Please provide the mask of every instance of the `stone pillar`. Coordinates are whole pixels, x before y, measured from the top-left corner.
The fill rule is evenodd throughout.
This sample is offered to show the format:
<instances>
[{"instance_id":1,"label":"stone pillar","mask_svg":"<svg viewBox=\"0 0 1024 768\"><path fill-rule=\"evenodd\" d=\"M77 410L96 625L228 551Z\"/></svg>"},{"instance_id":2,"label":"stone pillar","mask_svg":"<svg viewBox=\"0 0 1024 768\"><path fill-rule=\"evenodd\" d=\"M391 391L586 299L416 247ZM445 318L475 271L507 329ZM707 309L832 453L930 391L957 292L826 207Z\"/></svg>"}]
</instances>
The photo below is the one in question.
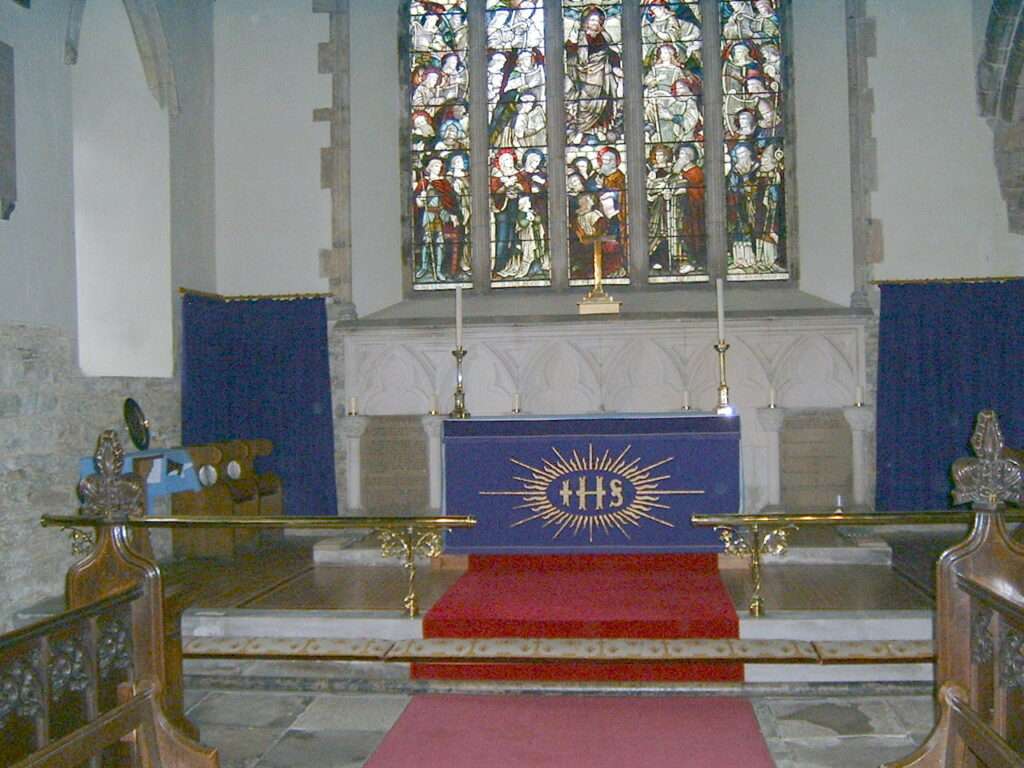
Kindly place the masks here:
<instances>
[{"instance_id":1,"label":"stone pillar","mask_svg":"<svg viewBox=\"0 0 1024 768\"><path fill-rule=\"evenodd\" d=\"M422 417L421 422L427 438L428 487L429 491L429 510L431 514L438 514L441 509L442 500L441 431L443 416L430 414Z\"/></svg>"},{"instance_id":2,"label":"stone pillar","mask_svg":"<svg viewBox=\"0 0 1024 768\"><path fill-rule=\"evenodd\" d=\"M762 428L766 434L766 454L767 458L766 481L767 501L769 505L779 505L781 501L781 474L780 435L785 417L785 410L778 407L763 407L757 409L758 418Z\"/></svg>"},{"instance_id":3,"label":"stone pillar","mask_svg":"<svg viewBox=\"0 0 1024 768\"><path fill-rule=\"evenodd\" d=\"M361 439L368 425L368 416L348 415L341 420L346 442L347 482L346 512L352 515L360 514L362 510L361 465Z\"/></svg>"},{"instance_id":4,"label":"stone pillar","mask_svg":"<svg viewBox=\"0 0 1024 768\"><path fill-rule=\"evenodd\" d=\"M874 408L862 405L845 407L843 412L852 433L852 474L853 496L854 504L858 506L874 506L869 503L870 481L867 473L872 459L868 454L870 443L868 439L868 433L873 431L875 426L875 415Z\"/></svg>"}]
</instances>

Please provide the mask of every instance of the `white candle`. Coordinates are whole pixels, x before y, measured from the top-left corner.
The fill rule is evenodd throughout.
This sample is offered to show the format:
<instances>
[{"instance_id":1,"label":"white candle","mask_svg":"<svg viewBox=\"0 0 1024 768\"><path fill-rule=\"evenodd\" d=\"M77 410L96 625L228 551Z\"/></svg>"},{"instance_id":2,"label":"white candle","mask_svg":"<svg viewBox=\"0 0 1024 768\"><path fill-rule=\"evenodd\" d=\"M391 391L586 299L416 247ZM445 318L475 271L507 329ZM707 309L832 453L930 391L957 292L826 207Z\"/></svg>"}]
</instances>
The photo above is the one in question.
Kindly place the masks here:
<instances>
[{"instance_id":1,"label":"white candle","mask_svg":"<svg viewBox=\"0 0 1024 768\"><path fill-rule=\"evenodd\" d=\"M430 414L436 414L439 412L438 405L438 398L435 392L431 397L431 401Z\"/></svg>"},{"instance_id":2,"label":"white candle","mask_svg":"<svg viewBox=\"0 0 1024 768\"><path fill-rule=\"evenodd\" d=\"M688 390L683 390L683 410L690 410L690 394Z\"/></svg>"},{"instance_id":3,"label":"white candle","mask_svg":"<svg viewBox=\"0 0 1024 768\"><path fill-rule=\"evenodd\" d=\"M349 398L349 407L348 412L353 415L357 413L357 397L353 396Z\"/></svg>"},{"instance_id":4,"label":"white candle","mask_svg":"<svg viewBox=\"0 0 1024 768\"><path fill-rule=\"evenodd\" d=\"M769 393L769 407L773 409L776 405L776 393L774 388L770 386Z\"/></svg>"},{"instance_id":5,"label":"white candle","mask_svg":"<svg viewBox=\"0 0 1024 768\"><path fill-rule=\"evenodd\" d=\"M724 342L725 338L724 305L724 281L719 277L716 282L717 316L718 337L719 341Z\"/></svg>"},{"instance_id":6,"label":"white candle","mask_svg":"<svg viewBox=\"0 0 1024 768\"><path fill-rule=\"evenodd\" d=\"M456 323L456 348L461 349L463 345L463 299L462 292L464 288L460 285L456 287L455 305Z\"/></svg>"},{"instance_id":7,"label":"white candle","mask_svg":"<svg viewBox=\"0 0 1024 768\"><path fill-rule=\"evenodd\" d=\"M513 404L512 408L513 412L520 412L520 396L518 392L513 394Z\"/></svg>"},{"instance_id":8,"label":"white candle","mask_svg":"<svg viewBox=\"0 0 1024 768\"><path fill-rule=\"evenodd\" d=\"M862 387L856 386L855 405L862 405L863 401L863 394Z\"/></svg>"}]
</instances>

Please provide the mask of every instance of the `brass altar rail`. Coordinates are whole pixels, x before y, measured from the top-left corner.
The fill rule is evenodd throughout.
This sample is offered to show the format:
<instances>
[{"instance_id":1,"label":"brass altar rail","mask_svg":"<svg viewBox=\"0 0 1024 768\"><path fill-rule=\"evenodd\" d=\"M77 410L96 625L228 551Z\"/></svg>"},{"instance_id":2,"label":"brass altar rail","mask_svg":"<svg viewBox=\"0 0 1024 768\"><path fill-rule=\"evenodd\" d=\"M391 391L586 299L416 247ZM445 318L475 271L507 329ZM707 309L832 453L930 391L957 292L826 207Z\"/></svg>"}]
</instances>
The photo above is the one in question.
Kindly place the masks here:
<instances>
[{"instance_id":1,"label":"brass altar rail","mask_svg":"<svg viewBox=\"0 0 1024 768\"><path fill-rule=\"evenodd\" d=\"M874 512L856 513L837 510L823 513L733 514L718 515L696 514L691 517L692 524L698 526L714 526L723 542L727 553L749 558L753 589L748 612L753 616L763 616L764 602L761 593L761 558L765 555L782 555L788 546L788 534L802 525L824 525L871 526L973 523L976 513L972 511L937 510L933 511L887 513ZM1006 521L1024 521L1024 510L1011 510L1004 507L997 511ZM738 529L747 529L747 534Z\"/></svg>"},{"instance_id":2,"label":"brass altar rail","mask_svg":"<svg viewBox=\"0 0 1024 768\"><path fill-rule=\"evenodd\" d=\"M415 589L416 564L414 559L418 553L432 558L443 552L442 531L458 528L468 528L476 525L476 518L469 516L385 516L331 517L327 516L301 517L268 516L264 517L229 516L181 517L171 516L154 516L132 517L114 520L100 516L74 515L43 515L41 521L42 527L59 527L73 531L78 528L120 525L136 528L191 528L195 529L225 527L278 529L283 528L337 530L370 529L379 538L382 557L399 557L407 575L407 591L402 604L410 618L418 614L418 599Z\"/></svg>"}]
</instances>

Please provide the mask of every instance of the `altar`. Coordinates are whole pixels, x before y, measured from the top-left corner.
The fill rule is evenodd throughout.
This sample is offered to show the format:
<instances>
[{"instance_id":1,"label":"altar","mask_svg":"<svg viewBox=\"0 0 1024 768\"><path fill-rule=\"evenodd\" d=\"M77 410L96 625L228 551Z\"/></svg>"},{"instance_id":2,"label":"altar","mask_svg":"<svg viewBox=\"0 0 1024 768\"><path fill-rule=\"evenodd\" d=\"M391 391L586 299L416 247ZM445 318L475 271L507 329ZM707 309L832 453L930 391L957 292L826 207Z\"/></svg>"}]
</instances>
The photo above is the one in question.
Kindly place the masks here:
<instances>
[{"instance_id":1,"label":"altar","mask_svg":"<svg viewBox=\"0 0 1024 768\"><path fill-rule=\"evenodd\" d=\"M696 414L618 414L582 417L447 419L442 426L444 515L473 515L478 521L474 528L449 532L445 546L449 553L503 554L716 552L722 549L714 530L692 527L689 516L696 513L732 514L741 510L740 419Z\"/></svg>"}]
</instances>

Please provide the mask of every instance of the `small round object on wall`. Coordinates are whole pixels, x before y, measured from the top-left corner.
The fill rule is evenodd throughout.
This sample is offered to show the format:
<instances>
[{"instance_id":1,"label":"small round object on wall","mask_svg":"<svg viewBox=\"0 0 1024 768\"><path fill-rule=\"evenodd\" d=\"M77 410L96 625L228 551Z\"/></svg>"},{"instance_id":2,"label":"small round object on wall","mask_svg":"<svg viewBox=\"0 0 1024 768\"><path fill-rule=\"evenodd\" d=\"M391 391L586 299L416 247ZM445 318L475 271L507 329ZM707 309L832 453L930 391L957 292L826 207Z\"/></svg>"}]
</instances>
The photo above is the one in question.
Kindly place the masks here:
<instances>
[{"instance_id":1,"label":"small round object on wall","mask_svg":"<svg viewBox=\"0 0 1024 768\"><path fill-rule=\"evenodd\" d=\"M123 410L123 416L131 441L140 452L148 449L150 441L150 424L139 404L132 398L128 398L124 401Z\"/></svg>"},{"instance_id":2,"label":"small round object on wall","mask_svg":"<svg viewBox=\"0 0 1024 768\"><path fill-rule=\"evenodd\" d=\"M226 472L229 478L233 480L238 480L242 475L242 470L238 461L232 460L226 465Z\"/></svg>"},{"instance_id":3,"label":"small round object on wall","mask_svg":"<svg viewBox=\"0 0 1024 768\"><path fill-rule=\"evenodd\" d=\"M218 474L216 468L208 464L200 466L197 473L200 484L204 487L209 487L216 483L218 478Z\"/></svg>"}]
</instances>

